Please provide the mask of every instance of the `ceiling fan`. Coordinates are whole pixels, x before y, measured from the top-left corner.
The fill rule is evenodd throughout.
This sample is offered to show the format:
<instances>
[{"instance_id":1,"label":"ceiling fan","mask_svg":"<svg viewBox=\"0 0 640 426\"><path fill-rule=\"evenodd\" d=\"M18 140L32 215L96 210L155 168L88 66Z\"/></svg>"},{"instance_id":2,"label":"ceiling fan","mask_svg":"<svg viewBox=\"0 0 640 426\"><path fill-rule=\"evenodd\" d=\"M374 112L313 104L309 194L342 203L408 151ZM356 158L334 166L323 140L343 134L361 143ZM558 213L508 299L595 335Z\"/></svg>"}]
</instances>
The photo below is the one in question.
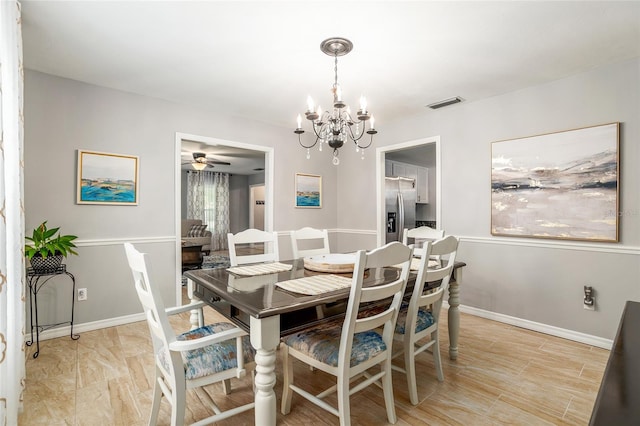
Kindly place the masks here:
<instances>
[{"instance_id":1,"label":"ceiling fan","mask_svg":"<svg viewBox=\"0 0 640 426\"><path fill-rule=\"evenodd\" d=\"M197 170L203 170L208 167L214 167L214 165L229 165L232 163L207 158L206 154L202 152L192 152L193 160L182 163L183 165L187 164L191 164L192 167Z\"/></svg>"}]
</instances>

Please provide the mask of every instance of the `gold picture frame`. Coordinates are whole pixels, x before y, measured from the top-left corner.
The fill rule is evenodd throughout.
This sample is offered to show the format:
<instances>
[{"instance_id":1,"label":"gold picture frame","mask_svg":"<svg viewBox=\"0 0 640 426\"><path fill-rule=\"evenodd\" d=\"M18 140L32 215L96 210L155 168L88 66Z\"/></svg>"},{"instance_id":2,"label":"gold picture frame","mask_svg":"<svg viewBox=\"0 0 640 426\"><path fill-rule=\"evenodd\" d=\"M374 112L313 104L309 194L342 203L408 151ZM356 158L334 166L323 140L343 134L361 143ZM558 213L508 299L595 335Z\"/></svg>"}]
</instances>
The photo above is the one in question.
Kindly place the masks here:
<instances>
[{"instance_id":1,"label":"gold picture frame","mask_svg":"<svg viewBox=\"0 0 640 426\"><path fill-rule=\"evenodd\" d=\"M139 179L138 174L140 159L136 156L83 150L78 150L77 169L77 189L76 200L77 204L122 205L137 205L139 197Z\"/></svg>"},{"instance_id":2,"label":"gold picture frame","mask_svg":"<svg viewBox=\"0 0 640 426\"><path fill-rule=\"evenodd\" d=\"M619 122L509 140L493 142L491 149L492 162L491 183L491 234L497 236L523 237L602 242L618 242L619 176Z\"/></svg>"},{"instance_id":3,"label":"gold picture frame","mask_svg":"<svg viewBox=\"0 0 640 426\"><path fill-rule=\"evenodd\" d=\"M322 208L322 177L319 175L315 175L303 173L295 173L295 208Z\"/></svg>"}]
</instances>

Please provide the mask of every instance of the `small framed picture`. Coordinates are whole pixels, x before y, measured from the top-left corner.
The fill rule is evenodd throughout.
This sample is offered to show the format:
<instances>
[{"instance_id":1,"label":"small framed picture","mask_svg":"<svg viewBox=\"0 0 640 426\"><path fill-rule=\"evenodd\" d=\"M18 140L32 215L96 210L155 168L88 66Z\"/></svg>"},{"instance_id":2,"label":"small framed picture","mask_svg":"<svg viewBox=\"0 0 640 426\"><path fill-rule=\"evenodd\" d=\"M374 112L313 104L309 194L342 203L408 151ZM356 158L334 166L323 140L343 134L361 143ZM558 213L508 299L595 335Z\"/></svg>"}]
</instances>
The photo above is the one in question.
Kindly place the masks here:
<instances>
[{"instance_id":1,"label":"small framed picture","mask_svg":"<svg viewBox=\"0 0 640 426\"><path fill-rule=\"evenodd\" d=\"M322 208L322 177L318 175L314 175L301 173L295 173L295 208Z\"/></svg>"},{"instance_id":2,"label":"small framed picture","mask_svg":"<svg viewBox=\"0 0 640 426\"><path fill-rule=\"evenodd\" d=\"M77 179L77 204L131 205L138 205L138 176L139 160L137 156L78 150Z\"/></svg>"}]
</instances>

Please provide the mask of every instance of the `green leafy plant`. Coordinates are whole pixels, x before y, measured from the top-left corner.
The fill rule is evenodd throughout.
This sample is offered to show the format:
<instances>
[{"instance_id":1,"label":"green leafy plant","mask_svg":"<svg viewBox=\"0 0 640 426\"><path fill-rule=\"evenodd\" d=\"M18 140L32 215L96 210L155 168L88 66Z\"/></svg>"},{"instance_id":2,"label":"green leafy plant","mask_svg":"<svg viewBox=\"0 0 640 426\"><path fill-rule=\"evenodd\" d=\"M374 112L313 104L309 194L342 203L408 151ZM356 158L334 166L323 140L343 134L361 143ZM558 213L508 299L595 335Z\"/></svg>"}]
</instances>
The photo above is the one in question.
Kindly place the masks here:
<instances>
[{"instance_id":1,"label":"green leafy plant","mask_svg":"<svg viewBox=\"0 0 640 426\"><path fill-rule=\"evenodd\" d=\"M34 256L38 255L45 259L48 256L61 255L64 257L71 254L79 254L72 249L77 246L72 242L78 237L74 235L59 235L59 227L50 229L47 228L45 220L43 223L34 229L31 237L24 237L32 243L25 244L25 254L30 261Z\"/></svg>"}]
</instances>

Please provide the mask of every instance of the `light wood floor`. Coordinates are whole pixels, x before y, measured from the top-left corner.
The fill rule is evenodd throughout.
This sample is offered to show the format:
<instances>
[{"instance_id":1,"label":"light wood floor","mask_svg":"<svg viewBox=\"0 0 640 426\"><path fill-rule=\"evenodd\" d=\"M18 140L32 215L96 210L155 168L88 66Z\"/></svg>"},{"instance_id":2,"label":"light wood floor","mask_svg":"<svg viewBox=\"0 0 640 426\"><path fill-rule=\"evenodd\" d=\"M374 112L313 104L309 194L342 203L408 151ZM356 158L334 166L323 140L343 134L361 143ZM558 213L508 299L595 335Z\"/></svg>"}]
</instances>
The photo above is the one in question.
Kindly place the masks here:
<instances>
[{"instance_id":1,"label":"light wood floor","mask_svg":"<svg viewBox=\"0 0 640 426\"><path fill-rule=\"evenodd\" d=\"M460 354L457 361L448 360L448 339L445 311L441 336L445 381L439 384L435 376L431 356L425 353L419 356L418 375L420 404L414 407L409 403L405 378L394 371L394 391L399 425L511 425L588 424L609 351L463 314L461 318ZM145 425L148 418L152 393L153 373L152 349L146 322L131 324L85 333L76 342L66 337L42 341L38 359L32 359L33 347L27 348L27 374L24 409L19 425ZM186 418L187 424L212 414L208 402L210 395L224 407L251 400L253 396L250 378L234 382L231 396L225 396L219 385L210 386L204 391L189 391ZM379 388L372 386L351 397L352 421L354 425L382 425L387 424L382 392ZM294 394L291 414L284 416L278 412L277 423L288 425L310 424L319 425L338 425L337 418ZM300 364L295 369L296 378L303 378L313 389L319 389L330 380L323 372L312 371ZM253 424L253 410L220 423L233 426ZM279 409L282 381L282 368L278 361L276 392ZM169 424L169 404L163 399L160 425ZM188 330L189 323L186 315L174 321L174 327ZM207 322L218 321L218 314L209 308L205 315Z\"/></svg>"}]
</instances>

